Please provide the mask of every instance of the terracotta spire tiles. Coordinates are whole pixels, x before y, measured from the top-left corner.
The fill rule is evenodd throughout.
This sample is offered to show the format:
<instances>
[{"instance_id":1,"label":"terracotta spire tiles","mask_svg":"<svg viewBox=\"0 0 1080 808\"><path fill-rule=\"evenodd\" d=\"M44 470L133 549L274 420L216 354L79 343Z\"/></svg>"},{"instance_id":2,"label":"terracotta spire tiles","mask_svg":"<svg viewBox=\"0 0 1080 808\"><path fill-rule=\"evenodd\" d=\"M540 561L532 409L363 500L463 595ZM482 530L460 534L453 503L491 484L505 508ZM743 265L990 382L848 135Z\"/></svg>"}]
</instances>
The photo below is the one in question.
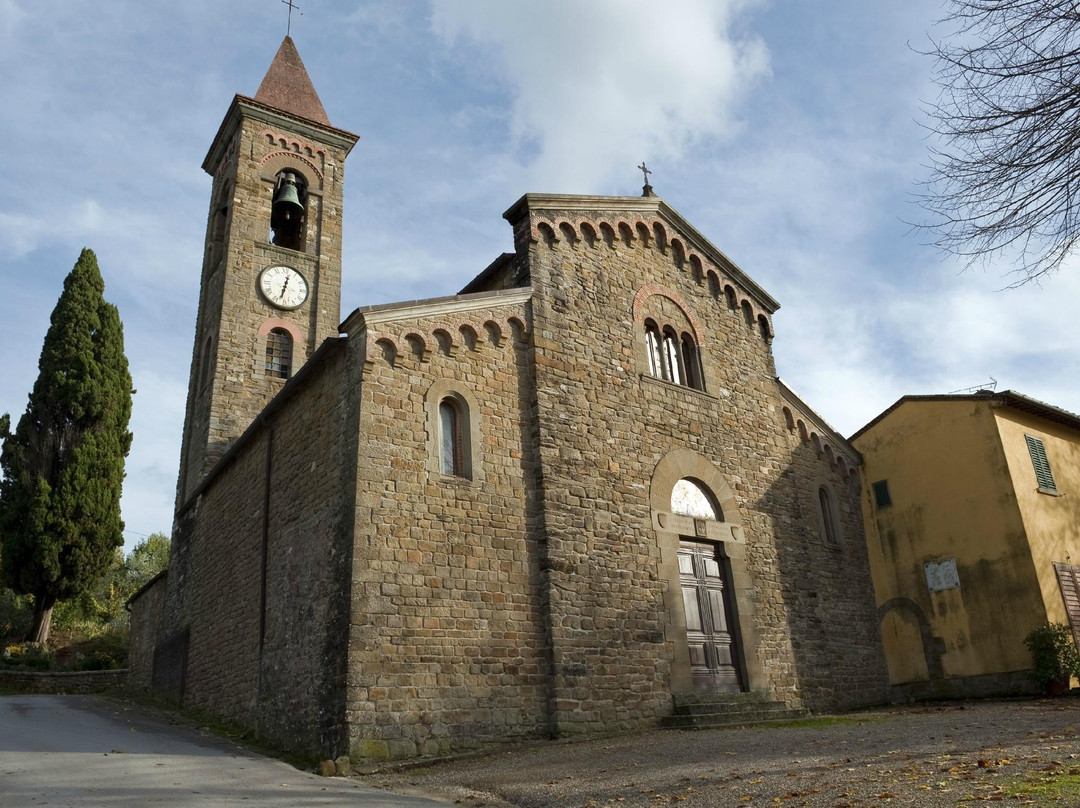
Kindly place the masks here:
<instances>
[{"instance_id":1,"label":"terracotta spire tiles","mask_svg":"<svg viewBox=\"0 0 1080 808\"><path fill-rule=\"evenodd\" d=\"M255 100L290 114L318 123L329 126L330 122L291 37L286 35L255 96Z\"/></svg>"}]
</instances>

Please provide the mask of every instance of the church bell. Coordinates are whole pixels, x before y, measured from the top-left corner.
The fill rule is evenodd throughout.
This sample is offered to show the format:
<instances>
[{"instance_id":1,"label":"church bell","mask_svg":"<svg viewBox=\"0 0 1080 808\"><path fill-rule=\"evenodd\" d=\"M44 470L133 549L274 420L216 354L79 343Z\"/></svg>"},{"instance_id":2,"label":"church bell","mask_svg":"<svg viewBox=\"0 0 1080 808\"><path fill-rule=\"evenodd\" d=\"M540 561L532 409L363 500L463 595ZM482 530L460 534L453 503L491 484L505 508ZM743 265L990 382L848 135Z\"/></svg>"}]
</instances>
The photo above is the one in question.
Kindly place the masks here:
<instances>
[{"instance_id":1,"label":"church bell","mask_svg":"<svg viewBox=\"0 0 1080 808\"><path fill-rule=\"evenodd\" d=\"M271 222L272 228L302 217L304 213L304 207L300 199L300 193L294 174L286 172L282 175L272 205Z\"/></svg>"}]
</instances>

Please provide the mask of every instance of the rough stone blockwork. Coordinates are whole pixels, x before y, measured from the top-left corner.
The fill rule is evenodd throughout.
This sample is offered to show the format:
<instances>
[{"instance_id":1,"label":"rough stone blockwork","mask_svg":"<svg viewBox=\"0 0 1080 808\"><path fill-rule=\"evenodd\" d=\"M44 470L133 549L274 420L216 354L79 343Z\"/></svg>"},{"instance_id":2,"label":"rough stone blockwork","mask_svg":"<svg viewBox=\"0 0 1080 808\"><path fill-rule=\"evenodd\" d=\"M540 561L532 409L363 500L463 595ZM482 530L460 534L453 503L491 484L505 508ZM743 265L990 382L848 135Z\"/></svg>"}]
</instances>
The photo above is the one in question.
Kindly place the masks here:
<instances>
[{"instance_id":1,"label":"rough stone blockwork","mask_svg":"<svg viewBox=\"0 0 1080 808\"><path fill-rule=\"evenodd\" d=\"M73 694L94 693L124 687L128 680L128 669L107 671L65 672L66 671L46 672L0 671L0 688L9 688L36 693L55 694Z\"/></svg>"},{"instance_id":2,"label":"rough stone blockwork","mask_svg":"<svg viewBox=\"0 0 1080 808\"><path fill-rule=\"evenodd\" d=\"M734 492L735 511L723 517L741 524L746 544L734 566L736 610L741 613L746 686L765 689L791 706L831 708L883 701L885 680L859 512L857 479L820 438L805 444L787 428L770 346L772 333L765 306L740 285L734 268L714 266L691 252L656 219L637 220L619 209L582 211L546 208L519 212L529 219L515 222L520 248L531 251L540 459L543 470L543 534L554 659L555 718L561 732L591 732L651 725L670 709L673 671L686 647L671 622L683 620L677 593L664 586L665 550L654 531L651 513L671 492L653 490L656 465L671 452L687 448L713 466ZM699 338L704 391L653 379L649 372L644 319L690 328ZM827 485L837 501L841 524L837 545L820 536L817 499L820 486Z\"/></svg>"},{"instance_id":3,"label":"rough stone blockwork","mask_svg":"<svg viewBox=\"0 0 1080 808\"><path fill-rule=\"evenodd\" d=\"M213 472L194 501L178 515L165 609L164 637L188 631L182 695L186 704L215 710L287 748L332 753L344 745L345 576L349 566L350 516L342 488L351 473L342 414L344 353L336 341L328 343L279 403L272 404Z\"/></svg>"},{"instance_id":4,"label":"rough stone blockwork","mask_svg":"<svg viewBox=\"0 0 1080 808\"><path fill-rule=\"evenodd\" d=\"M530 378L524 336L528 315L524 304L437 313L416 320L403 311L402 318L370 325L365 336L367 361L361 391L347 716L355 757L397 757L445 752L546 734L547 667L536 542L530 539L530 514L535 508L536 460L530 438ZM459 475L443 473L439 465L438 407L448 397L461 404L467 459ZM366 349L358 340L354 352Z\"/></svg>"}]
</instances>

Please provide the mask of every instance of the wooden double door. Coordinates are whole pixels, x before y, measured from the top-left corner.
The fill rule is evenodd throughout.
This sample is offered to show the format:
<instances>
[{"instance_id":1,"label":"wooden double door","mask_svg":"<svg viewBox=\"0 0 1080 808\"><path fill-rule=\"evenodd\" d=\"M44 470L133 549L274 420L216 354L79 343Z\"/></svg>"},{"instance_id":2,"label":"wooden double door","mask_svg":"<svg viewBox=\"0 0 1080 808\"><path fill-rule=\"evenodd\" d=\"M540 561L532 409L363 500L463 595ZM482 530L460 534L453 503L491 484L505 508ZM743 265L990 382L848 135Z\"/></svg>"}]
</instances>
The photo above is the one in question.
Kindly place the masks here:
<instances>
[{"instance_id":1,"label":"wooden double door","mask_svg":"<svg viewBox=\"0 0 1080 808\"><path fill-rule=\"evenodd\" d=\"M718 544L684 540L679 543L678 560L693 686L696 691L713 692L736 692L744 689L730 586L730 572L727 559L723 557Z\"/></svg>"}]
</instances>

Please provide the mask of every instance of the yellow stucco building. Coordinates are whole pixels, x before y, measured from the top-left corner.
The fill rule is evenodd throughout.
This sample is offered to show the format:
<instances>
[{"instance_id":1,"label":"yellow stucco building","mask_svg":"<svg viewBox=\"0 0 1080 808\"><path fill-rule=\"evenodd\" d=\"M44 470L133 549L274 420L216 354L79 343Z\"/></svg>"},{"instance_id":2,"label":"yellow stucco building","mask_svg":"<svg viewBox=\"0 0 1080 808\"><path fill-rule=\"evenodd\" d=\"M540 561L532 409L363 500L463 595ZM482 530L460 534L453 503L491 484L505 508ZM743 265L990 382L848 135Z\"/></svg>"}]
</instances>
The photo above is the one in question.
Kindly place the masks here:
<instances>
[{"instance_id":1,"label":"yellow stucco building","mask_svg":"<svg viewBox=\"0 0 1080 808\"><path fill-rule=\"evenodd\" d=\"M1023 642L1026 634L1047 621L1071 623L1075 636L1080 630L1080 417L1018 393L981 391L970 395L905 396L851 437L863 457L864 520L876 599L891 683L914 697L984 695L1031 690L1029 653Z\"/></svg>"}]
</instances>

